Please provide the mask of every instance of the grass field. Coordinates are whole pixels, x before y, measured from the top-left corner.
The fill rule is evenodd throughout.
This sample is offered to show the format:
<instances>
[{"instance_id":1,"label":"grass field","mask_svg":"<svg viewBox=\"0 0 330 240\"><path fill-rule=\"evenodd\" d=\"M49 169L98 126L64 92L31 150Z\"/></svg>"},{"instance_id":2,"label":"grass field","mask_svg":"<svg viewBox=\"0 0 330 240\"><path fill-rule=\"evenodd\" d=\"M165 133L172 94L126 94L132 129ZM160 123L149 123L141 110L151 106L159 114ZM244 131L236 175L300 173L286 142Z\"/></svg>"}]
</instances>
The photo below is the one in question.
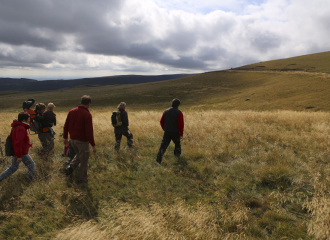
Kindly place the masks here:
<instances>
[{"instance_id":1,"label":"grass field","mask_svg":"<svg viewBox=\"0 0 330 240\"><path fill-rule=\"evenodd\" d=\"M178 98L183 102L182 106L184 110L194 110L198 109L203 110L209 109L220 110L251 110L262 111L266 110L325 111L330 111L330 75L318 73L268 72L230 70L228 71L206 73L181 79L145 84L129 85L107 86L89 88L87 87L79 87L60 91L40 92L19 92L0 96L0 108L4 111L17 111L22 109L22 102L30 98L34 98L38 102L54 102L58 111L67 111L73 106L78 105L81 96L87 93L92 97L93 101L92 103L94 108L106 108L113 111L119 102L125 101L131 109L138 110L161 110L167 107L174 97Z\"/></svg>"},{"instance_id":2,"label":"grass field","mask_svg":"<svg viewBox=\"0 0 330 240\"><path fill-rule=\"evenodd\" d=\"M18 172L0 184L0 239L24 238L29 239L43 238L70 239L278 239L284 238L297 239L329 238L329 178L330 114L287 111L265 112L243 111L192 111L185 113L186 130L182 146L183 150L182 157L179 161L173 156L173 145L170 146L164 158L164 165L160 168L156 167L155 160L162 136L162 132L158 122L161 115L161 111L136 111L132 112L128 109L135 145L133 150L126 149L124 140L120 154L113 152L114 138L113 130L108 121L109 111L93 110L96 143L98 152L90 158L89 185L81 187L76 184L77 176L72 180L67 181L58 170L66 159L61 156L63 148L61 139L56 139L55 154L46 161L37 157L36 153L40 145L36 136L31 137L34 147L30 153L37 164L38 178L36 182L30 185L25 182L26 169L22 164ZM10 113L3 113L0 119L3 123L0 129L2 139L10 131L9 125L14 115ZM66 113L58 112L59 125L54 130L60 133ZM1 172L8 166L10 161L7 157L0 167Z\"/></svg>"},{"instance_id":3,"label":"grass field","mask_svg":"<svg viewBox=\"0 0 330 240\"><path fill-rule=\"evenodd\" d=\"M184 78L159 82L132 85L98 86L91 87L83 86L55 91L37 92L0 92L0 111L19 111L22 107L22 102L32 97L38 102L54 102L58 111L68 111L71 107L79 104L80 97L87 93L92 96L94 108L103 108L112 109L116 107L119 102L124 101L134 110L161 110L168 106L169 102L175 97L181 99L184 110L250 110L261 111L270 110L319 111L330 111L330 74L327 68L330 64L330 52L329 52L267 62L267 66L260 71L251 65L231 70L205 73ZM280 70L292 62L295 62L306 67L293 71ZM306 68L314 68L312 73Z\"/></svg>"},{"instance_id":4,"label":"grass field","mask_svg":"<svg viewBox=\"0 0 330 240\"><path fill-rule=\"evenodd\" d=\"M16 118L24 100L35 98L37 102L55 102L58 122L54 153L46 159L36 156L40 145L37 135L30 135L33 146L30 153L37 165L38 176L35 183L29 185L26 180L26 169L22 164L17 173L0 183L0 239L330 239L330 154L330 79L329 70L330 52L260 63L226 71L212 72L179 79L148 84L86 87L82 86L71 89L45 92L0 92L0 138L4 139L9 134L11 121ZM78 105L80 97L86 93L92 97L91 112L93 116L97 153L90 156L88 186L77 185L77 174L67 180L59 170L66 158L62 156L63 149L62 140L59 136L68 111ZM182 144L182 156L178 161L173 155L174 146L170 145L165 155L162 167L157 167L155 160L163 134L159 122L163 110L168 107L173 98L180 98L185 119L185 132ZM135 149L126 149L124 137L120 154L114 152L114 134L110 122L110 114L121 100L126 102ZM0 173L10 165L10 158L0 157Z\"/></svg>"}]
</instances>

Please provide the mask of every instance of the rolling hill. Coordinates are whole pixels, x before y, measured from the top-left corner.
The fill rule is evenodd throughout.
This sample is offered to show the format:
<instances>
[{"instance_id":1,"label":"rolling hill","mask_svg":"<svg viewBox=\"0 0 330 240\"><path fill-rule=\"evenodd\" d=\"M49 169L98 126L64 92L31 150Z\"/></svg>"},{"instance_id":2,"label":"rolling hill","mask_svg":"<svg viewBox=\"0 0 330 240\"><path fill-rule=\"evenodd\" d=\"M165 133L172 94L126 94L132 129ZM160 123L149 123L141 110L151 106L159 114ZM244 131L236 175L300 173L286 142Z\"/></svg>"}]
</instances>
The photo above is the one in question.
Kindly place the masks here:
<instances>
[{"instance_id":1,"label":"rolling hill","mask_svg":"<svg viewBox=\"0 0 330 240\"><path fill-rule=\"evenodd\" d=\"M243 66L236 69L211 72L165 81L136 84L101 86L78 86L70 89L34 92L0 92L0 109L20 109L23 101L29 98L35 98L37 102L54 102L58 108L66 110L79 103L80 97L85 94L92 95L94 107L114 107L121 101L125 101L131 109L161 109L167 106L173 98L181 98L183 109L210 109L265 110L287 110L330 111L330 75L326 70L330 63L330 52L321 53L286 59L265 62L263 71L255 70L254 65ZM298 70L282 71L289 64L294 62ZM305 69L313 69L313 71L303 71L303 65Z\"/></svg>"},{"instance_id":2,"label":"rolling hill","mask_svg":"<svg viewBox=\"0 0 330 240\"><path fill-rule=\"evenodd\" d=\"M126 75L112 76L102 77L88 78L68 80L50 80L40 81L29 79L24 79L0 78L0 84L1 86L0 91L44 91L64 89L72 88L72 87L84 85L90 86L103 85L132 84L161 81L189 76L193 74L173 74L171 75L158 75L154 76L132 75Z\"/></svg>"}]
</instances>

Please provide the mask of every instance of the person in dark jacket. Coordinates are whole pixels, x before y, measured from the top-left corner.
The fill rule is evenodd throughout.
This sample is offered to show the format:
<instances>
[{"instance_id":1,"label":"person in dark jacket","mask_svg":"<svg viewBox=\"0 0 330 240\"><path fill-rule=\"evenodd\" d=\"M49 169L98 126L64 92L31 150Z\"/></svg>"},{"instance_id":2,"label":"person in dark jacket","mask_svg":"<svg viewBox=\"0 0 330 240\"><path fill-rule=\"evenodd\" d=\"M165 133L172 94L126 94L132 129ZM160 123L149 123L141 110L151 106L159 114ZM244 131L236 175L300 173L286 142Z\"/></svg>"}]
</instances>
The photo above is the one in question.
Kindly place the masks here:
<instances>
[{"instance_id":1,"label":"person in dark jacket","mask_svg":"<svg viewBox=\"0 0 330 240\"><path fill-rule=\"evenodd\" d=\"M19 167L20 161L24 163L28 170L28 177L32 182L35 178L36 174L36 165L31 157L28 153L29 149L32 145L30 142L29 135L27 131L30 127L28 123L30 119L29 114L25 112L18 113L18 120L14 120L12 124L11 123L12 131L11 138L13 146L14 151L14 155L12 157L12 166L7 169L0 175L0 182L11 175L16 172Z\"/></svg>"},{"instance_id":2,"label":"person in dark jacket","mask_svg":"<svg viewBox=\"0 0 330 240\"><path fill-rule=\"evenodd\" d=\"M172 107L164 111L160 121L161 126L164 131L164 133L163 137L159 151L157 155L157 163L160 165L162 161L162 158L165 152L171 141L173 141L175 145L174 154L176 157L180 157L181 153L181 139L183 138L184 124L184 120L182 112L178 109L180 105L180 100L178 99L173 99L172 103Z\"/></svg>"},{"instance_id":3,"label":"person in dark jacket","mask_svg":"<svg viewBox=\"0 0 330 240\"><path fill-rule=\"evenodd\" d=\"M41 124L42 128L38 133L38 137L43 147L38 154L43 155L50 152L50 151L54 149L54 135L53 126L56 126L56 115L54 112L55 105L53 103L49 103L47 107L47 111L45 113L45 106L46 105L42 104L41 110L38 112L37 117Z\"/></svg>"},{"instance_id":4,"label":"person in dark jacket","mask_svg":"<svg viewBox=\"0 0 330 240\"><path fill-rule=\"evenodd\" d=\"M122 137L123 134L127 139L127 144L129 148L133 147L133 135L129 129L128 128L129 124L128 115L126 111L125 112L126 107L126 103L125 102L121 102L117 107L117 108L120 112L120 116L122 124L123 125L114 127L115 139L116 141L115 146L115 150L118 151L119 151Z\"/></svg>"},{"instance_id":5,"label":"person in dark jacket","mask_svg":"<svg viewBox=\"0 0 330 240\"><path fill-rule=\"evenodd\" d=\"M87 175L89 155L90 153L90 145L92 146L92 150L95 154L96 150L93 129L92 116L88 110L90 106L91 102L91 96L84 95L81 99L81 104L76 108L70 110L67 116L64 126L63 136L64 140L64 146L69 147L68 133L70 134L71 142L73 148L76 154L68 167L65 171L67 176L71 175L72 173L78 166L80 163L79 174L79 183L88 183L88 175Z\"/></svg>"}]
</instances>

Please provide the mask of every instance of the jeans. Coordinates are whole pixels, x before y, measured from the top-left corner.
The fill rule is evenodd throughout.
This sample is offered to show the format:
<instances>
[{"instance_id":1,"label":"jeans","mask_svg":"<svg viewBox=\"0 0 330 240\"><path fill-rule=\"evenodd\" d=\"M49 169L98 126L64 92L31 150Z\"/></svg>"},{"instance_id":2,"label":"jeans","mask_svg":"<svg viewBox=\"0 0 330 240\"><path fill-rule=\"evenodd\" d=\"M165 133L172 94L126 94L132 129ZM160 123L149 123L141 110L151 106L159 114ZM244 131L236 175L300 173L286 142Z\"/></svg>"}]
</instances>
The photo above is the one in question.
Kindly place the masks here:
<instances>
[{"instance_id":1,"label":"jeans","mask_svg":"<svg viewBox=\"0 0 330 240\"><path fill-rule=\"evenodd\" d=\"M179 132L175 133L169 132L165 132L163 137L159 151L157 155L157 162L160 164L162 162L162 158L165 152L171 141L171 140L173 141L175 145L174 154L176 157L180 157L181 153L181 149L180 134Z\"/></svg>"},{"instance_id":2,"label":"jeans","mask_svg":"<svg viewBox=\"0 0 330 240\"><path fill-rule=\"evenodd\" d=\"M27 174L29 179L32 181L33 181L36 175L36 165L33 160L29 154L28 154L21 156L23 164L24 163L28 170ZM3 179L7 178L15 172L16 172L19 167L19 163L17 161L17 157L12 156L12 165L3 172L0 176L0 183Z\"/></svg>"}]
</instances>

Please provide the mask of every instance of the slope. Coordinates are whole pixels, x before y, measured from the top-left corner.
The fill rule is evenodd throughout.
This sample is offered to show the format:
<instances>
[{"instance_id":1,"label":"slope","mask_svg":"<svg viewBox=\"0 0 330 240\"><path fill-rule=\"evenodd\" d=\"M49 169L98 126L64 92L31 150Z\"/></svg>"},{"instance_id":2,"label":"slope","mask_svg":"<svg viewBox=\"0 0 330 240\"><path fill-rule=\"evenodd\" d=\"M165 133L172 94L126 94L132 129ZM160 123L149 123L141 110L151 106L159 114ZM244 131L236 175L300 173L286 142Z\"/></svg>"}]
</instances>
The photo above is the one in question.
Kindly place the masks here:
<instances>
[{"instance_id":1,"label":"slope","mask_svg":"<svg viewBox=\"0 0 330 240\"><path fill-rule=\"evenodd\" d=\"M85 94L91 95L93 99L93 107L109 107L114 108L120 101L125 101L131 109L162 109L167 106L173 98L181 98L183 109L217 109L256 110L260 111L267 110L295 110L330 111L330 105L330 74L322 72L325 68L325 62L330 63L330 53L322 53L293 58L294 62L305 62L306 66L315 65L314 72L294 71L276 71L270 70L256 71L252 68L245 67L245 70L238 69L212 72L166 81L129 85L95 86L81 86L70 89L38 92L12 92L7 94L3 93L0 96L0 109L20 109L23 101L29 98L35 98L37 102L54 102L59 109L67 110L78 104L81 96ZM279 66L287 64L290 59L273 61ZM318 55L322 60L319 68L315 63ZM272 62L268 62L270 67Z\"/></svg>"},{"instance_id":2,"label":"slope","mask_svg":"<svg viewBox=\"0 0 330 240\"><path fill-rule=\"evenodd\" d=\"M242 70L253 70L262 71L266 70L281 71L302 71L315 72L330 73L330 67L329 63L330 57L330 52L324 52L320 53L306 55L289 58L276 60L262 62L244 66L235 69Z\"/></svg>"}]
</instances>

